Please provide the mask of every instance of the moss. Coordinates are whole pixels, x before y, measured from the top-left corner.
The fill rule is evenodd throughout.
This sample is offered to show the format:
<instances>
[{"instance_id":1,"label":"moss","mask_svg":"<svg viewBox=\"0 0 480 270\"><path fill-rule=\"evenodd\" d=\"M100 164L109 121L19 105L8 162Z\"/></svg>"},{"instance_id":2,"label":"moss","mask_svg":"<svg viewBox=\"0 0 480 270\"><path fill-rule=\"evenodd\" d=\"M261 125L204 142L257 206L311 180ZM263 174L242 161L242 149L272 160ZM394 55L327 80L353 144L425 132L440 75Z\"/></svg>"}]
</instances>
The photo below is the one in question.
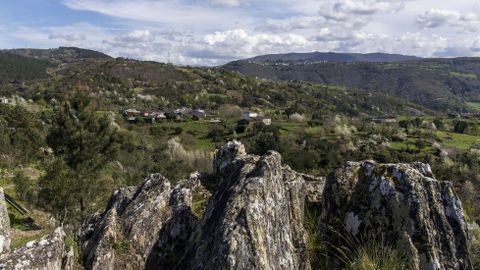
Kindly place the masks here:
<instances>
[{"instance_id":1,"label":"moss","mask_svg":"<svg viewBox=\"0 0 480 270\"><path fill-rule=\"evenodd\" d=\"M44 236L43 232L42 231L36 234L22 237L16 237L12 239L11 244L11 250L12 250L16 249L25 245L29 242L31 241L38 240Z\"/></svg>"},{"instance_id":2,"label":"moss","mask_svg":"<svg viewBox=\"0 0 480 270\"><path fill-rule=\"evenodd\" d=\"M192 199L192 212L196 217L200 218L202 217L208 203L209 198L210 197L205 194L202 194L202 192L195 192Z\"/></svg>"},{"instance_id":3,"label":"moss","mask_svg":"<svg viewBox=\"0 0 480 270\"><path fill-rule=\"evenodd\" d=\"M124 253L128 252L131 248L131 243L127 240L117 240L119 241L115 241L112 246L113 250L120 253Z\"/></svg>"}]
</instances>

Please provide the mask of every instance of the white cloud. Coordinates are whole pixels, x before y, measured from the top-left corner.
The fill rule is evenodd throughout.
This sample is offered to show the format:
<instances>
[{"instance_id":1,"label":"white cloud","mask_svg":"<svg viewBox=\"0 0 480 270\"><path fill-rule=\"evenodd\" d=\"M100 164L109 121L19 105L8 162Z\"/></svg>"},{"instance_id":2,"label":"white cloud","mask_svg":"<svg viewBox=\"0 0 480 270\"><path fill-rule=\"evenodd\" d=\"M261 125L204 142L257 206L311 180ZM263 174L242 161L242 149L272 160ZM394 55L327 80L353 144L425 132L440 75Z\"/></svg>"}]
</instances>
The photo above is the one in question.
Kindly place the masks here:
<instances>
[{"instance_id":1,"label":"white cloud","mask_svg":"<svg viewBox=\"0 0 480 270\"><path fill-rule=\"evenodd\" d=\"M238 6L241 4L240 0L210 0L210 3L214 5L221 6L231 7Z\"/></svg>"},{"instance_id":2,"label":"white cloud","mask_svg":"<svg viewBox=\"0 0 480 270\"><path fill-rule=\"evenodd\" d=\"M470 13L462 14L459 12L451 10L434 9L430 9L422 14L417 16L416 21L421 27L428 28L436 28L444 26L450 26L459 28L464 30L473 31L479 31L478 27L480 26L480 18L474 13L468 12Z\"/></svg>"},{"instance_id":3,"label":"white cloud","mask_svg":"<svg viewBox=\"0 0 480 270\"><path fill-rule=\"evenodd\" d=\"M155 41L155 34L154 34L149 30L136 30L124 35L118 36L113 39L117 42L124 43L136 43L147 42L151 42Z\"/></svg>"},{"instance_id":4,"label":"white cloud","mask_svg":"<svg viewBox=\"0 0 480 270\"><path fill-rule=\"evenodd\" d=\"M178 0L169 1L163 0L111 0L107 1L103 0L64 0L65 5L72 9L77 10L91 11L114 17L132 20L165 24L186 27L184 26L197 27L212 27L220 24L227 25L233 25L232 21L243 19L241 14L233 10L220 8L212 8L208 5ZM226 5L231 4L235 4L237 0L212 0L216 3Z\"/></svg>"},{"instance_id":5,"label":"white cloud","mask_svg":"<svg viewBox=\"0 0 480 270\"><path fill-rule=\"evenodd\" d=\"M52 33L49 35L49 39L61 39L72 42L73 41L78 41L85 40L86 38L86 36L82 34L68 34L56 33Z\"/></svg>"},{"instance_id":6,"label":"white cloud","mask_svg":"<svg viewBox=\"0 0 480 270\"><path fill-rule=\"evenodd\" d=\"M25 46L46 47L67 46L78 46L102 51L111 55L181 64L204 65L218 65L234 59L251 57L259 54L314 51L379 52L399 53L422 56L455 56L480 54L480 17L480 8L475 9L475 0L464 0L455 2L434 0L218 0L62 0L69 12L89 11L89 18L102 18L96 21L70 23L65 26L61 23L43 26L26 26L19 24L0 24L0 47Z\"/></svg>"},{"instance_id":7,"label":"white cloud","mask_svg":"<svg viewBox=\"0 0 480 270\"><path fill-rule=\"evenodd\" d=\"M402 5L404 1L369 0L338 0L336 1L329 1L323 4L320 8L320 15L328 19L333 20L343 21L348 20L355 19L355 17L370 16L382 12L388 12L393 11L399 9Z\"/></svg>"}]
</instances>

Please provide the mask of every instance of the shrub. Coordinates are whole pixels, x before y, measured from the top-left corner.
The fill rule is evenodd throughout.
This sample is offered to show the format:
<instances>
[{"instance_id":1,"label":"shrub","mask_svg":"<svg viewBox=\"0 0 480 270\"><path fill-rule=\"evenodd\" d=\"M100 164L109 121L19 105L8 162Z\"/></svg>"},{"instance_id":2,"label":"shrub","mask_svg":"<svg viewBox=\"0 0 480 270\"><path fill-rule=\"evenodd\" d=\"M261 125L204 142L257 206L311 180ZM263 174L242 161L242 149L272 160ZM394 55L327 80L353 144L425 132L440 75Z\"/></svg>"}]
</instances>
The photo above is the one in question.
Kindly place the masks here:
<instances>
[{"instance_id":1,"label":"shrub","mask_svg":"<svg viewBox=\"0 0 480 270\"><path fill-rule=\"evenodd\" d=\"M474 269L480 269L480 226L475 223L472 224L472 230L471 228L472 235L470 244L470 248L472 264Z\"/></svg>"}]
</instances>

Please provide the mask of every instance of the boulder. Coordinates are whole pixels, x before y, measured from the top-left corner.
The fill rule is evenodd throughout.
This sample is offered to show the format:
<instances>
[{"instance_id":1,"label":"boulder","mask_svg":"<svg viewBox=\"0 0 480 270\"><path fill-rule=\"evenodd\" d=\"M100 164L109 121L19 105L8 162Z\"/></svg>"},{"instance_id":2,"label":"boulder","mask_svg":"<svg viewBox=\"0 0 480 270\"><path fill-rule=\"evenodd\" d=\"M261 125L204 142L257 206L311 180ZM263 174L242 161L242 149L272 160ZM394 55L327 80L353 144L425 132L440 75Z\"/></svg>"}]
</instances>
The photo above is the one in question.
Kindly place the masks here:
<instances>
[{"instance_id":1,"label":"boulder","mask_svg":"<svg viewBox=\"0 0 480 270\"><path fill-rule=\"evenodd\" d=\"M153 174L148 177L138 189L130 188L121 189L114 193L106 210L100 217L94 217L81 228L77 234L81 247L86 268L103 270L112 269L142 269L156 240L160 231L171 217L172 211L168 206L172 189L169 181L159 174Z\"/></svg>"},{"instance_id":2,"label":"boulder","mask_svg":"<svg viewBox=\"0 0 480 270\"><path fill-rule=\"evenodd\" d=\"M306 251L307 237L303 224L304 206L306 195L305 180L303 176L282 165L280 153L272 151L261 157L246 154L244 146L238 142L234 141L217 150L213 163L214 169L214 177L218 182L217 188L209 202L205 212L187 247L185 254L175 269L309 269L308 256Z\"/></svg>"},{"instance_id":3,"label":"boulder","mask_svg":"<svg viewBox=\"0 0 480 270\"><path fill-rule=\"evenodd\" d=\"M9 269L22 270L71 270L68 267L69 264L64 262L68 261L68 256L65 256L64 247L64 243L65 233L61 227L59 227L50 235L44 237L39 240L28 242L25 246L15 250L11 253L5 254L0 257L0 269L11 270Z\"/></svg>"},{"instance_id":4,"label":"boulder","mask_svg":"<svg viewBox=\"0 0 480 270\"><path fill-rule=\"evenodd\" d=\"M307 194L311 203L319 203L325 182L325 178L318 178L298 173L282 165L280 153L270 152L264 156L247 155L243 144L232 141L216 151L213 163L213 174L192 173L188 179L180 181L174 188L170 188L169 181L158 175L153 175L137 190L130 188L119 190L114 194L106 211L102 214L92 216L79 231L78 235L84 255L86 269L309 269L307 250L307 234L303 226L305 205ZM122 254L113 246L120 241L128 241L128 251Z\"/></svg>"},{"instance_id":5,"label":"boulder","mask_svg":"<svg viewBox=\"0 0 480 270\"><path fill-rule=\"evenodd\" d=\"M8 252L10 248L10 222L7 209L5 198L5 196L2 188L0 188L0 254L2 254Z\"/></svg>"},{"instance_id":6,"label":"boulder","mask_svg":"<svg viewBox=\"0 0 480 270\"><path fill-rule=\"evenodd\" d=\"M323 207L320 219L320 226L326 242L339 246L344 244L345 238L352 237L356 239L363 239L374 236L404 252L410 264L413 269L473 269L469 257L468 242L469 238L468 227L462 209L462 204L453 189L452 183L435 180L429 165L421 163L405 164L380 164L370 161L363 162L348 162L345 166L328 177L323 196Z\"/></svg>"}]
</instances>

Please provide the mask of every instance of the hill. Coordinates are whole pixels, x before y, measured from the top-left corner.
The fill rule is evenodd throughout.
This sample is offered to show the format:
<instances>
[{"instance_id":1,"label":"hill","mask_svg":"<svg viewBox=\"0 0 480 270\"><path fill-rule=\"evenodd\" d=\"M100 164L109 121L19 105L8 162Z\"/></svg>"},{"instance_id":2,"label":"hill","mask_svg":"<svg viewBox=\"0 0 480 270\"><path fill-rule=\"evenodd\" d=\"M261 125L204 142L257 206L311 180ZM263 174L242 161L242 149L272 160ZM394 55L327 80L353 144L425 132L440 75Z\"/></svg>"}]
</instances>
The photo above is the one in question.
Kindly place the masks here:
<instances>
[{"instance_id":1,"label":"hill","mask_svg":"<svg viewBox=\"0 0 480 270\"><path fill-rule=\"evenodd\" d=\"M314 52L310 53L299 53L277 54L273 54L258 56L246 60L251 62L260 63L312 63L329 61L344 62L397 62L421 59L414 56L409 56L397 54L373 53L364 54L356 53L345 53L323 52Z\"/></svg>"},{"instance_id":2,"label":"hill","mask_svg":"<svg viewBox=\"0 0 480 270\"><path fill-rule=\"evenodd\" d=\"M80 85L99 98L107 110L114 110L128 106L134 106L142 108L156 107L160 105L173 107L178 106L198 107L215 110L225 104L232 104L247 108L256 108L282 112L288 109L311 114L320 114L342 113L350 115L358 115L362 113L373 115L408 114L412 112L428 112L428 110L405 100L390 97L382 94L372 95L366 91L353 90L348 88L316 84L307 82L287 82L267 80L257 80L224 69L208 68L177 67L172 65L152 62L119 59L90 59L78 62L67 68L60 69L51 73L51 78L38 81L29 86L25 92L24 97L28 99L38 100L43 99L48 101L53 98L60 101L68 89L74 89Z\"/></svg>"},{"instance_id":3,"label":"hill","mask_svg":"<svg viewBox=\"0 0 480 270\"><path fill-rule=\"evenodd\" d=\"M23 81L46 78L48 77L47 72L48 63L43 61L4 52L0 52L0 85L17 81Z\"/></svg>"},{"instance_id":4,"label":"hill","mask_svg":"<svg viewBox=\"0 0 480 270\"><path fill-rule=\"evenodd\" d=\"M19 49L3 50L6 52L18 55L25 57L33 58L45 61L53 64L72 63L82 59L108 59L112 57L102 53L92 50L84 49L73 47L60 47L55 49L35 49L25 48Z\"/></svg>"},{"instance_id":5,"label":"hill","mask_svg":"<svg viewBox=\"0 0 480 270\"><path fill-rule=\"evenodd\" d=\"M361 89L375 93L381 93L404 98L410 101L434 110L443 111L462 111L469 110L469 104L474 104L480 100L480 58L458 58L454 59L424 59L409 61L389 63L371 62L333 62L305 64L285 64L281 65L269 63L258 63L247 60L232 62L222 67L229 70L237 71L245 75L265 79L296 81L305 81L322 84L342 86L355 89Z\"/></svg>"}]
</instances>

